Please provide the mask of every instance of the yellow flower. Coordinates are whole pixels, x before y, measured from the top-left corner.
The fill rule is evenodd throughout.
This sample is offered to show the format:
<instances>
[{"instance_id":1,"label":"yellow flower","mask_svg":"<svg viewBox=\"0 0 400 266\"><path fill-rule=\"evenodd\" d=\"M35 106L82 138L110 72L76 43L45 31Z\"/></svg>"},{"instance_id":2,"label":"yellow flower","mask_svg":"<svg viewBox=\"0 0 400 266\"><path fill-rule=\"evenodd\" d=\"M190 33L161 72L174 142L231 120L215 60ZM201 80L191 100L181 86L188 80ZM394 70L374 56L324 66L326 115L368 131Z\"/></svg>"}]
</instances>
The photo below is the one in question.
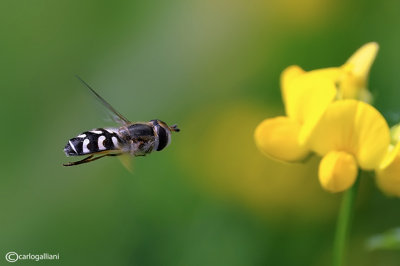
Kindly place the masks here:
<instances>
[{"instance_id":1,"label":"yellow flower","mask_svg":"<svg viewBox=\"0 0 400 266\"><path fill-rule=\"evenodd\" d=\"M264 154L276 159L291 162L300 161L309 155L310 150L307 144L313 130L326 110L330 103L336 99L353 98L361 98L364 100L368 100L370 94L366 88L367 79L369 71L378 50L378 45L375 43L368 43L355 52L343 66L339 67L326 68L307 72L296 66L291 66L284 70L281 76L281 91L285 107L286 115L271 119L267 119L260 123L256 129L254 137L257 146Z\"/></svg>"},{"instance_id":2,"label":"yellow flower","mask_svg":"<svg viewBox=\"0 0 400 266\"><path fill-rule=\"evenodd\" d=\"M367 88L368 77L371 66L374 61L379 48L378 43L372 42L364 45L355 52L340 69L341 69L340 74L337 78L337 83L338 89L340 93L339 97L343 99L358 99L365 102L372 103L372 97L370 93Z\"/></svg>"},{"instance_id":3,"label":"yellow flower","mask_svg":"<svg viewBox=\"0 0 400 266\"><path fill-rule=\"evenodd\" d=\"M257 147L261 150L261 152L276 159L285 161L292 162L301 160L307 156L309 152L307 148L299 144L298 139L301 127L300 123L294 119L289 117L281 116L274 118L265 120L259 124L255 131L255 139Z\"/></svg>"},{"instance_id":4,"label":"yellow flower","mask_svg":"<svg viewBox=\"0 0 400 266\"><path fill-rule=\"evenodd\" d=\"M296 66L288 67L282 74L281 81L282 92L287 116L282 116L265 120L259 124L255 131L255 141L257 146L264 154L276 159L290 162L299 161L305 158L309 153L309 149L304 145L305 141L300 140L306 139L312 129L318 121L331 101L335 98L336 92L334 84L323 78L306 75L303 70Z\"/></svg>"},{"instance_id":5,"label":"yellow flower","mask_svg":"<svg viewBox=\"0 0 400 266\"><path fill-rule=\"evenodd\" d=\"M400 125L396 125L398 126L393 127L391 131L392 142L388 149L386 156L379 167L376 170L376 181L379 188L388 195L400 197Z\"/></svg>"},{"instance_id":6,"label":"yellow flower","mask_svg":"<svg viewBox=\"0 0 400 266\"><path fill-rule=\"evenodd\" d=\"M320 163L319 172L318 174L321 185L327 190L331 192L343 191L350 187L355 182L357 175L357 163L353 155L343 151L331 151L323 157Z\"/></svg>"},{"instance_id":7,"label":"yellow flower","mask_svg":"<svg viewBox=\"0 0 400 266\"><path fill-rule=\"evenodd\" d=\"M309 145L311 149L319 155L323 157L320 164L319 175L321 185L326 189L332 192L339 192L348 189L355 182L358 167L364 170L373 170L379 167L387 152L387 149L390 143L390 135L389 128L385 120L382 116L375 108L368 104L357 100L344 100L332 102L313 131L309 139Z\"/></svg>"}]
</instances>

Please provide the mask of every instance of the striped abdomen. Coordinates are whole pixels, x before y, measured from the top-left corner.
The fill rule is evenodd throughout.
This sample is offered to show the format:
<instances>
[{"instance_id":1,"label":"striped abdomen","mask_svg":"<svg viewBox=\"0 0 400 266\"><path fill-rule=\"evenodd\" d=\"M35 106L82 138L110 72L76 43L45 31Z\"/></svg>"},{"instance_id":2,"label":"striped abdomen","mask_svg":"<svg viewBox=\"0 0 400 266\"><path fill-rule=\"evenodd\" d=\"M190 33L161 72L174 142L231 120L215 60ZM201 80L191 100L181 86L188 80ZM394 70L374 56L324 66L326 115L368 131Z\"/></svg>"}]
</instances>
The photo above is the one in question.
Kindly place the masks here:
<instances>
[{"instance_id":1,"label":"striped abdomen","mask_svg":"<svg viewBox=\"0 0 400 266\"><path fill-rule=\"evenodd\" d=\"M106 151L120 150L123 145L122 141L116 132L117 129L105 129L100 128L85 132L84 132L76 137L69 140L69 141L65 147L64 150L67 156L76 156L89 154L101 152Z\"/></svg>"}]
</instances>

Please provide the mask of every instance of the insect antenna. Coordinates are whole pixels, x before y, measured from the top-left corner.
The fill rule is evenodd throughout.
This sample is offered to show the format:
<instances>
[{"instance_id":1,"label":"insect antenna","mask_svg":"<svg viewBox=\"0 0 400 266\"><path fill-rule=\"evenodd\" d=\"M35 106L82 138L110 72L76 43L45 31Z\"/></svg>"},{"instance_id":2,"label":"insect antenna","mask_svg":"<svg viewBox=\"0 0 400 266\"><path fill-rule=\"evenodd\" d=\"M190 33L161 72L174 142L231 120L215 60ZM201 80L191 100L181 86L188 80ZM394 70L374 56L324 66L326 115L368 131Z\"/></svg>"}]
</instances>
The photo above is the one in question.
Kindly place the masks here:
<instances>
[{"instance_id":1,"label":"insect antenna","mask_svg":"<svg viewBox=\"0 0 400 266\"><path fill-rule=\"evenodd\" d=\"M173 125L169 127L170 130L175 132L179 132L180 130L176 124Z\"/></svg>"}]
</instances>

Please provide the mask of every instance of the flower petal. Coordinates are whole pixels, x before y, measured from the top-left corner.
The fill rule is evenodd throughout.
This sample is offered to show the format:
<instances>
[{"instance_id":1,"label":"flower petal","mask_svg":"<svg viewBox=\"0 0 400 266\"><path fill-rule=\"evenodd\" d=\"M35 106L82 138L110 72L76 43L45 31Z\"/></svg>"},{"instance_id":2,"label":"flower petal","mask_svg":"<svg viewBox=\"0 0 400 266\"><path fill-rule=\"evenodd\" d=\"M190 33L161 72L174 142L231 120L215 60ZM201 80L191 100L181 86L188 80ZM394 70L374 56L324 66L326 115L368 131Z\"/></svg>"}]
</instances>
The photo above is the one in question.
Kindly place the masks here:
<instances>
[{"instance_id":1,"label":"flower petal","mask_svg":"<svg viewBox=\"0 0 400 266\"><path fill-rule=\"evenodd\" d=\"M306 145L312 132L319 121L325 112L328 107L334 99L336 97L337 91L333 82L330 80L322 76L316 76L312 78L313 83L309 82L310 86L304 89L304 94L299 97L302 106L300 108L299 114L301 115L300 120L303 124L299 136L299 141L301 145ZM306 83L308 78L310 80L312 79L310 78L312 71L304 81Z\"/></svg>"},{"instance_id":2,"label":"flower petal","mask_svg":"<svg viewBox=\"0 0 400 266\"><path fill-rule=\"evenodd\" d=\"M400 153L400 125L398 124L397 124L390 129L391 141L391 143L388 148L386 156L384 158L381 163L380 168L381 169L383 169L389 166L396 158Z\"/></svg>"},{"instance_id":3,"label":"flower petal","mask_svg":"<svg viewBox=\"0 0 400 266\"><path fill-rule=\"evenodd\" d=\"M371 170L378 167L387 151L390 141L389 129L385 120L379 112L372 106L363 102L354 100L344 100L334 102L328 107L325 113L312 133L309 144L311 149L322 156L333 150L345 151L354 155L361 168L367 170Z\"/></svg>"},{"instance_id":4,"label":"flower petal","mask_svg":"<svg viewBox=\"0 0 400 266\"><path fill-rule=\"evenodd\" d=\"M398 153L396 157L384 168L381 168L376 171L376 181L379 188L388 195L396 196L400 197L400 154Z\"/></svg>"},{"instance_id":5,"label":"flower petal","mask_svg":"<svg viewBox=\"0 0 400 266\"><path fill-rule=\"evenodd\" d=\"M320 163L319 168L319 180L323 188L331 192L340 192L345 190L351 187L355 181L357 177L358 168L354 156L348 153L341 151L331 151L323 157Z\"/></svg>"},{"instance_id":6,"label":"flower petal","mask_svg":"<svg viewBox=\"0 0 400 266\"><path fill-rule=\"evenodd\" d=\"M336 96L337 91L335 85L334 78L339 75L339 68L330 68L312 71L306 73L299 66L291 66L284 70L281 77L281 83L282 93L285 104L286 114L291 118L297 121L302 125L299 136L299 141L301 145L305 145L312 130L323 114L328 106L334 99Z\"/></svg>"},{"instance_id":7,"label":"flower petal","mask_svg":"<svg viewBox=\"0 0 400 266\"><path fill-rule=\"evenodd\" d=\"M349 58L345 64L346 65L351 66L351 70L355 77L362 79L365 81L369 73L371 67L376 57L377 53L379 49L379 45L375 42L371 42L366 44L361 47Z\"/></svg>"},{"instance_id":8,"label":"flower petal","mask_svg":"<svg viewBox=\"0 0 400 266\"><path fill-rule=\"evenodd\" d=\"M369 103L372 101L372 97L370 93L367 88L367 81L369 74L370 69L374 61L379 48L378 43L372 42L364 45L355 52L342 67L343 72L338 81L340 91L343 99L358 99Z\"/></svg>"},{"instance_id":9,"label":"flower petal","mask_svg":"<svg viewBox=\"0 0 400 266\"><path fill-rule=\"evenodd\" d=\"M296 121L287 117L283 116L265 120L258 125L255 131L255 141L258 148L266 155L276 159L290 162L299 161L305 158L309 153L308 149L298 144L298 135L300 131L300 124Z\"/></svg>"},{"instance_id":10,"label":"flower petal","mask_svg":"<svg viewBox=\"0 0 400 266\"><path fill-rule=\"evenodd\" d=\"M335 83L332 77L339 75L338 68L332 68L307 72L306 72L297 66L291 66L284 70L281 76L281 87L286 113L290 117L302 123L308 119L308 114L312 111L306 108L309 107L313 108L312 113L319 107L323 106L323 111L326 107L326 102L331 102L334 98L336 94L336 90Z\"/></svg>"},{"instance_id":11,"label":"flower petal","mask_svg":"<svg viewBox=\"0 0 400 266\"><path fill-rule=\"evenodd\" d=\"M296 87L290 85L294 80L302 74L306 72L298 66L295 65L287 67L282 73L281 76L281 92L285 109L287 115L291 117L295 117L297 104L296 98L292 96L295 90L296 92Z\"/></svg>"},{"instance_id":12,"label":"flower petal","mask_svg":"<svg viewBox=\"0 0 400 266\"><path fill-rule=\"evenodd\" d=\"M391 142L392 144L396 144L400 142L400 124L398 124L394 126L390 129L391 135Z\"/></svg>"},{"instance_id":13,"label":"flower petal","mask_svg":"<svg viewBox=\"0 0 400 266\"><path fill-rule=\"evenodd\" d=\"M391 143L388 147L387 152L382 161L379 167L379 169L383 169L389 166L396 158L400 152L400 142L398 142L397 145L392 145Z\"/></svg>"}]
</instances>

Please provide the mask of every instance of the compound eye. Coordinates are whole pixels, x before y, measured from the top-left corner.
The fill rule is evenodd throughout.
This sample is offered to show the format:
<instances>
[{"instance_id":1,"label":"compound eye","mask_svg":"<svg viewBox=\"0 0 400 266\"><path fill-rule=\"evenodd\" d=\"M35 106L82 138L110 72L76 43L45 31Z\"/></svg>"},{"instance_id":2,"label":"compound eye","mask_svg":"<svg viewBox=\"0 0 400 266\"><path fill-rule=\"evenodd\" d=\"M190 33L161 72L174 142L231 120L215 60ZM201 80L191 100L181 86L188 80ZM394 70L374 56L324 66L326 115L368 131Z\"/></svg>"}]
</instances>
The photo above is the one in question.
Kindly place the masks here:
<instances>
[{"instance_id":1,"label":"compound eye","mask_svg":"<svg viewBox=\"0 0 400 266\"><path fill-rule=\"evenodd\" d=\"M157 126L158 130L158 134L159 142L157 149L157 151L159 151L165 148L169 144L170 140L170 134L169 130L167 130L162 126L158 125L160 126Z\"/></svg>"}]
</instances>

